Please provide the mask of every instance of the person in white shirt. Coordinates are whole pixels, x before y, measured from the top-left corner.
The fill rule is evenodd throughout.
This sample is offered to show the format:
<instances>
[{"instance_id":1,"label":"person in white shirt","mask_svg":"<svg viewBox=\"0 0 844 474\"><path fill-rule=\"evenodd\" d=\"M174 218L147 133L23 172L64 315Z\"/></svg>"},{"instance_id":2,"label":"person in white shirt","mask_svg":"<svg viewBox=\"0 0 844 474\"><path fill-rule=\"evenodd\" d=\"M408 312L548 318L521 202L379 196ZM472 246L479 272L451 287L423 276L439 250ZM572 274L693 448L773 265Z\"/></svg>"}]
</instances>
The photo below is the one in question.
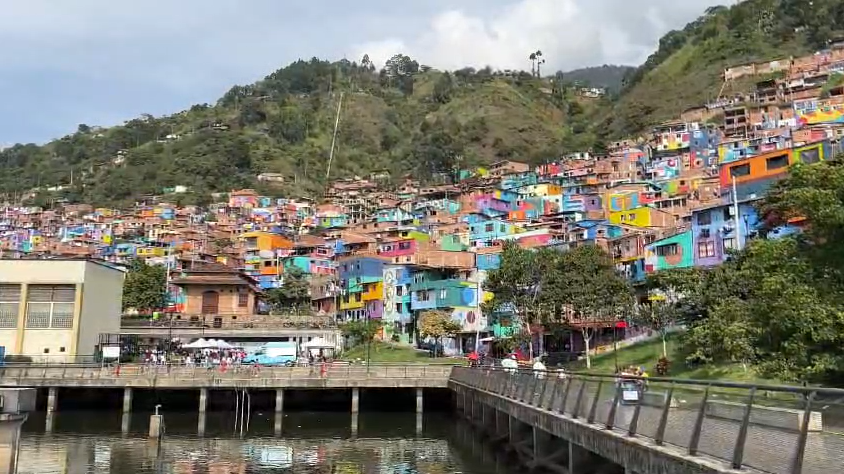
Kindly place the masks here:
<instances>
[{"instance_id":1,"label":"person in white shirt","mask_svg":"<svg viewBox=\"0 0 844 474\"><path fill-rule=\"evenodd\" d=\"M534 371L535 377L541 379L545 377L546 367L542 362L540 358L536 358L532 367Z\"/></svg>"}]
</instances>

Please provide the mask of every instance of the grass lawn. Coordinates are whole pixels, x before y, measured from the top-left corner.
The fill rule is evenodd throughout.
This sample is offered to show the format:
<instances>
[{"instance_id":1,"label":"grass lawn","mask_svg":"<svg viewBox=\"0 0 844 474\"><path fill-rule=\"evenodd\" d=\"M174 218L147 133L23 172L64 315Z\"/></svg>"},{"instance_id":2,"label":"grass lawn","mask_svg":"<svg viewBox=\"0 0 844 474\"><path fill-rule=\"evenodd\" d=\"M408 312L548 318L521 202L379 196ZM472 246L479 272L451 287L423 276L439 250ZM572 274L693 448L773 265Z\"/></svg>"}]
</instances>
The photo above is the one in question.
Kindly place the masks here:
<instances>
[{"instance_id":1,"label":"grass lawn","mask_svg":"<svg viewBox=\"0 0 844 474\"><path fill-rule=\"evenodd\" d=\"M729 364L690 368L685 365L683 356L680 350L680 339L677 333L668 336L667 342L668 358L671 362L668 377L701 380L717 380L739 382L780 384L776 381L759 377L750 366L746 370L739 364ZM652 340L619 349L618 354L618 365L623 368L631 365L644 367L650 376L656 376L656 364L662 353L662 341L657 338ZM611 351L592 357L592 369L585 369L585 361L578 361L578 370L599 373L615 373L615 354Z\"/></svg>"},{"instance_id":2,"label":"grass lawn","mask_svg":"<svg viewBox=\"0 0 844 474\"><path fill-rule=\"evenodd\" d=\"M374 363L410 363L433 364L465 364L465 359L461 358L442 357L438 358L431 358L428 352L419 350L409 347L393 345L378 341L373 343L370 352L370 360ZM367 356L367 349L365 345L360 345L352 348L342 354L341 360L358 360L365 361Z\"/></svg>"}]
</instances>

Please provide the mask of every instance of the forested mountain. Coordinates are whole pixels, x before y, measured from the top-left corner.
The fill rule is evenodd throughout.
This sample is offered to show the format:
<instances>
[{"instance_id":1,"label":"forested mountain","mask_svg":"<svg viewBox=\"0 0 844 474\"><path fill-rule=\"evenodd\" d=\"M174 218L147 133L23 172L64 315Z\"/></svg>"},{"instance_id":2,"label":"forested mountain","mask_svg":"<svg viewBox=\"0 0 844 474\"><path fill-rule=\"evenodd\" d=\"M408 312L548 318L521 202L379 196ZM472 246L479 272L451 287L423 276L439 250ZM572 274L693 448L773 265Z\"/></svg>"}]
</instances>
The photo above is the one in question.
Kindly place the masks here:
<instances>
[{"instance_id":1,"label":"forested mountain","mask_svg":"<svg viewBox=\"0 0 844 474\"><path fill-rule=\"evenodd\" d=\"M567 81L580 84L591 87L605 88L612 93L616 93L622 88L625 77L633 72L636 68L631 66L609 65L583 68L574 70L564 73L564 76Z\"/></svg>"},{"instance_id":2,"label":"forested mountain","mask_svg":"<svg viewBox=\"0 0 844 474\"><path fill-rule=\"evenodd\" d=\"M844 3L839 0L748 0L730 8L714 7L683 29L670 32L661 39L658 50L638 69L604 65L538 79L528 72L505 74L489 69L440 72L421 65L407 56L397 55L378 71L366 56L358 61L299 60L251 85L234 87L214 105L195 105L188 110L165 117L142 116L107 130L80 124L76 132L45 145L19 145L0 151L0 193L11 197L38 188L37 203L55 198L118 205L176 186L189 186L193 193L179 196L184 201L205 201L210 192L255 185L259 173L281 173L287 180L276 192L317 195L324 186L336 114L343 97L330 180L388 169L394 178L409 173L426 180L447 180L454 170L508 158L536 163L559 157L566 152L600 148L604 140L640 133L661 120L673 118L686 108L703 104L722 88L720 74L727 65L809 52L825 45L844 23ZM625 70L624 86L616 99L586 99L576 96L575 81L614 88Z\"/></svg>"},{"instance_id":3,"label":"forested mountain","mask_svg":"<svg viewBox=\"0 0 844 474\"><path fill-rule=\"evenodd\" d=\"M375 170L388 170L394 178L410 173L424 179L448 179L457 167L475 166L506 158L536 162L556 156L562 151L592 147L595 137L589 133L589 120L599 100L583 104L565 80L535 78L529 72L506 75L488 69L464 69L450 73L432 70L400 54L389 61L383 70L377 70L365 56L360 62L298 61L249 86L235 86L214 105L195 105L189 110L165 117L143 116L107 130L80 124L77 132L43 146L19 145L0 152L0 190L8 194L34 188L65 187L57 193L68 199L102 203L130 201L146 194L160 194L164 188L189 185L198 199L212 192L254 185L258 173L281 173L288 181L280 191L315 194L324 185L337 109L340 118L330 179L366 174Z\"/></svg>"}]
</instances>

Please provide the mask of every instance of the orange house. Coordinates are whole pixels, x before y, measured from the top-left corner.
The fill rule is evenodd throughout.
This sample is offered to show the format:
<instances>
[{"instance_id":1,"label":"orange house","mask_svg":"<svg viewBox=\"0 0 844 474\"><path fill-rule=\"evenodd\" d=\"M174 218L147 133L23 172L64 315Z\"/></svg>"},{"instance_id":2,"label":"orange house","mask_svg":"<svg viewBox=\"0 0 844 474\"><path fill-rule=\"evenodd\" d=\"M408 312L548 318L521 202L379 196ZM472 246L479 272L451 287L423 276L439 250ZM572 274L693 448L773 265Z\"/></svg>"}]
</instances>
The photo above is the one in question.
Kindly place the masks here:
<instances>
[{"instance_id":1,"label":"orange house","mask_svg":"<svg viewBox=\"0 0 844 474\"><path fill-rule=\"evenodd\" d=\"M238 271L221 264L204 262L191 269L182 272L178 277L171 280L171 284L181 288L185 299L183 313L189 316L217 316L222 315L241 316L248 316L255 313L256 301L260 292L254 280Z\"/></svg>"}]
</instances>

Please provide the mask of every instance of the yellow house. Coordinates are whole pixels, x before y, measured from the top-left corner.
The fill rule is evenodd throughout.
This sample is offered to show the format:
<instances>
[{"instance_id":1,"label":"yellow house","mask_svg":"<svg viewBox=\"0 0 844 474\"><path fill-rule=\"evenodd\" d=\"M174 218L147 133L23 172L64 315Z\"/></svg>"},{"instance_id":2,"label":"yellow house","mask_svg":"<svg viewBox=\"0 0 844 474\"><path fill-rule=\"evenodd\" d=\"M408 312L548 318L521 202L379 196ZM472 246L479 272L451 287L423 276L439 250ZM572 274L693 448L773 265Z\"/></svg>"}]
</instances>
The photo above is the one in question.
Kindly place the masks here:
<instances>
[{"instance_id":1,"label":"yellow house","mask_svg":"<svg viewBox=\"0 0 844 474\"><path fill-rule=\"evenodd\" d=\"M93 260L57 260L0 260L0 346L5 347L6 354L30 357L34 361L62 362L91 358L97 354L101 334L119 334L122 305L123 272Z\"/></svg>"},{"instance_id":2,"label":"yellow house","mask_svg":"<svg viewBox=\"0 0 844 474\"><path fill-rule=\"evenodd\" d=\"M663 210L649 207L639 207L637 208L614 212L609 212L609 222L612 224L621 224L639 227L664 227L676 224L676 216Z\"/></svg>"}]
</instances>

